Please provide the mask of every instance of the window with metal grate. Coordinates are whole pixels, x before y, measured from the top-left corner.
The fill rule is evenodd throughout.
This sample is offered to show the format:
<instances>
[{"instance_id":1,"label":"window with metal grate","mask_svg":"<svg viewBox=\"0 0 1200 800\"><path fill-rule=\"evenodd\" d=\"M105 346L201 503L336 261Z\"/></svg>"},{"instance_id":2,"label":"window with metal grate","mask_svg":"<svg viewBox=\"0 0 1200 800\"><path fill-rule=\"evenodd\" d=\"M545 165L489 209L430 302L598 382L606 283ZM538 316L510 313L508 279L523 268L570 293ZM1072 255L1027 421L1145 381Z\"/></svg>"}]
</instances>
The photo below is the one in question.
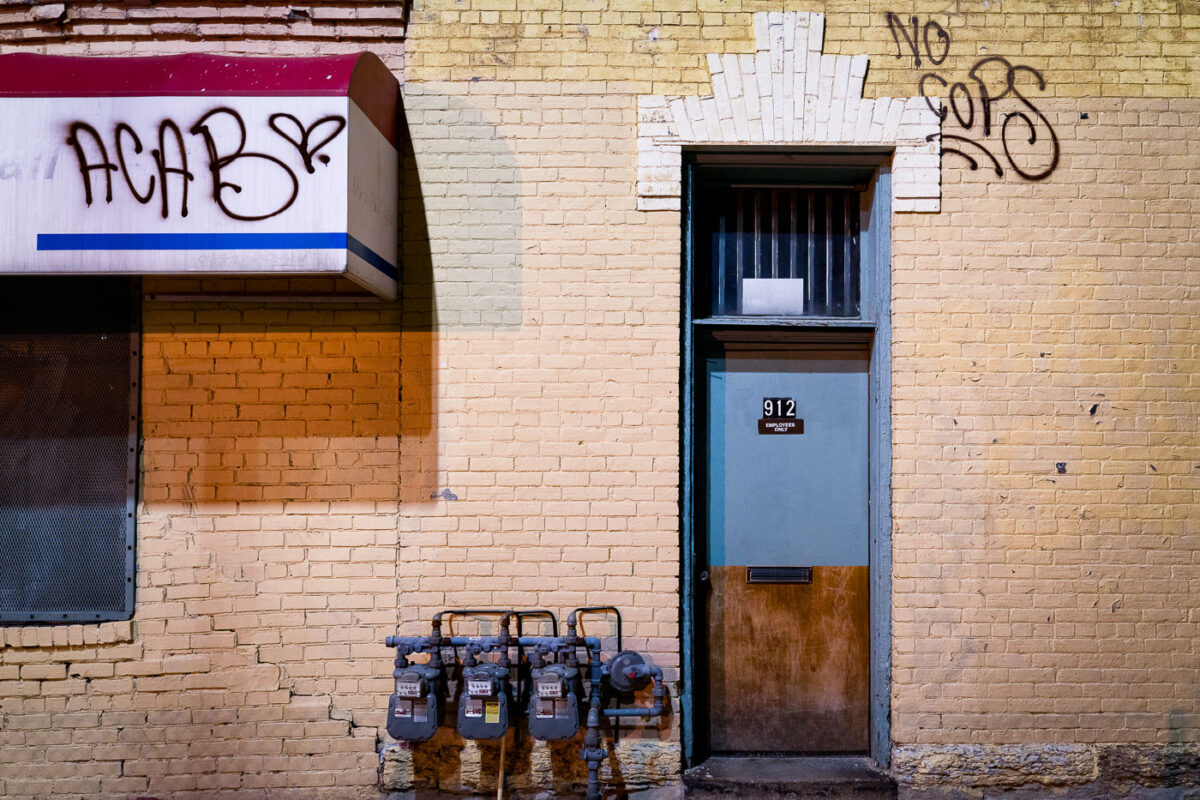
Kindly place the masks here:
<instances>
[{"instance_id":1,"label":"window with metal grate","mask_svg":"<svg viewBox=\"0 0 1200 800\"><path fill-rule=\"evenodd\" d=\"M0 277L0 623L90 622L131 618L133 597L138 407L139 298L135 279L75 277Z\"/></svg>"},{"instance_id":2,"label":"window with metal grate","mask_svg":"<svg viewBox=\"0 0 1200 800\"><path fill-rule=\"evenodd\" d=\"M860 192L850 187L735 186L705 192L700 220L703 227L697 238L699 265L708 261L712 317L751 315L834 317L854 317L860 315Z\"/></svg>"}]
</instances>

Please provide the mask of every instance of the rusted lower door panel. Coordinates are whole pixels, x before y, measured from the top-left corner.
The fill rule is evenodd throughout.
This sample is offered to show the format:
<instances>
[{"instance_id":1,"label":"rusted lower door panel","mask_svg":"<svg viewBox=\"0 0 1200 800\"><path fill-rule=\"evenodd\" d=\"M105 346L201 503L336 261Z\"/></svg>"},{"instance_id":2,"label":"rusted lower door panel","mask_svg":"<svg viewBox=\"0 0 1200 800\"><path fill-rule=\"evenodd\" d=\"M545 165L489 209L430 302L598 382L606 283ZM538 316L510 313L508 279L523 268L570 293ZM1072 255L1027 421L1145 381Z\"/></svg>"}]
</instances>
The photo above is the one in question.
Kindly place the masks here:
<instances>
[{"instance_id":1,"label":"rusted lower door panel","mask_svg":"<svg viewBox=\"0 0 1200 800\"><path fill-rule=\"evenodd\" d=\"M709 746L714 752L854 752L868 749L869 670L868 525L868 411L867 352L774 351L732 351L707 360L705 509L707 590L701 601L707 632ZM811 567L811 583L750 583L749 567ZM779 433L779 416L794 412L793 433Z\"/></svg>"},{"instance_id":2,"label":"rusted lower door panel","mask_svg":"<svg viewBox=\"0 0 1200 800\"><path fill-rule=\"evenodd\" d=\"M866 750L868 742L868 567L814 566L811 584L748 584L744 565L711 568L709 689L708 695L712 718L711 746L714 751L817 752Z\"/></svg>"}]
</instances>

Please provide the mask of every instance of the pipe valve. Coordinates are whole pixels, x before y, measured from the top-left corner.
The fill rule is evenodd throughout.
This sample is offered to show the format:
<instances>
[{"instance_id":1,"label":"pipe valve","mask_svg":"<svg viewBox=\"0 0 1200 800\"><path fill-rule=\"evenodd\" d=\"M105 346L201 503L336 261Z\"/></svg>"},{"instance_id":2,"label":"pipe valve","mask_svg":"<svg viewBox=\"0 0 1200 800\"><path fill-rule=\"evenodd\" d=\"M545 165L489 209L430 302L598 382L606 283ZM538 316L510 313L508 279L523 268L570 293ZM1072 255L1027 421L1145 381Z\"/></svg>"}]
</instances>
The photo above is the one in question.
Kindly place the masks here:
<instances>
[{"instance_id":1,"label":"pipe valve","mask_svg":"<svg viewBox=\"0 0 1200 800\"><path fill-rule=\"evenodd\" d=\"M642 656L635 651L627 650L616 654L606 665L611 689L620 694L627 694L638 690L647 686L652 677L652 670L645 662Z\"/></svg>"}]
</instances>

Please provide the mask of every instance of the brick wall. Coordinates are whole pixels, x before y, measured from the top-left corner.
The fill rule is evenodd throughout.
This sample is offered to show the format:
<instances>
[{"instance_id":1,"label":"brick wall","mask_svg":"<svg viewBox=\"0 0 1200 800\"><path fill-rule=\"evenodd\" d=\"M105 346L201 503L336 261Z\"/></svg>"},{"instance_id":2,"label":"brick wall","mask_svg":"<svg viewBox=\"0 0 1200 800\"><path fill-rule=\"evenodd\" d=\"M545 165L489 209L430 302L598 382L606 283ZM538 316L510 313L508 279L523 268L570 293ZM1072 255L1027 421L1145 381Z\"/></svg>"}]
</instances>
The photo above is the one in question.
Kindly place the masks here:
<instances>
[{"instance_id":1,"label":"brick wall","mask_svg":"<svg viewBox=\"0 0 1200 800\"><path fill-rule=\"evenodd\" d=\"M549 608L563 613L582 605L616 605L623 611L625 646L645 651L676 680L679 660L678 619L678 217L650 220L635 209L635 109L628 94L613 94L602 84L513 86L491 82L406 84L405 105L415 152L415 169L406 176L404 335L401 420L403 476L399 560L402 627L409 633L425 632L432 613L448 606ZM445 730L427 746L392 753L386 783L401 789L414 778L450 787L494 782L495 752L461 745ZM605 766L605 777L633 786L678 776L678 738L673 721L638 735L624 734L618 770ZM535 746L532 753L517 753L517 785L567 787L584 779L581 760ZM609 636L612 626L593 619L587 632Z\"/></svg>"},{"instance_id":2,"label":"brick wall","mask_svg":"<svg viewBox=\"0 0 1200 800\"><path fill-rule=\"evenodd\" d=\"M6 3L0 13L0 53L14 50L93 55L147 55L188 52L277 55L309 55L372 50L394 69L401 69L408 8L407 2L329 2L322 0L310 3L260 2L237 5L204 3L185 0L120 0L113 2Z\"/></svg>"},{"instance_id":3,"label":"brick wall","mask_svg":"<svg viewBox=\"0 0 1200 800\"><path fill-rule=\"evenodd\" d=\"M391 657L381 640L395 629L397 614L397 512L400 488L400 316L391 304L236 304L148 301L143 308L142 473L139 504L136 609L133 623L0 630L0 797L208 797L223 791L258 797L377 797L377 729L390 687ZM0 13L0 49L75 55L147 55L202 51L282 56L373 51L395 70L403 67L404 5L339 4L220 6L185 3L9 5ZM342 291L322 282L148 281L148 295Z\"/></svg>"},{"instance_id":4,"label":"brick wall","mask_svg":"<svg viewBox=\"0 0 1200 800\"><path fill-rule=\"evenodd\" d=\"M148 302L144 308L142 376L143 473L139 506L136 611L133 623L2 630L4 649L0 650L1 794L6 797L171 795L239 789L251 794L290 789L298 796L375 794L377 708L390 690L390 657L381 640L394 629L396 614L396 514L399 485L399 334L395 307L267 306Z\"/></svg>"},{"instance_id":5,"label":"brick wall","mask_svg":"<svg viewBox=\"0 0 1200 800\"><path fill-rule=\"evenodd\" d=\"M919 16L918 44L925 69L931 68L924 45L924 23L933 19L951 39L941 69L965 72L978 57L997 53L1057 77L1049 95L1064 97L1194 97L1198 56L1194 45L1200 21L1193 5L1169 0L1134 0L1117 4L1080 2L1007 2L972 7L945 0L892 2L839 0L809 4L723 1L629 3L614 7L587 0L494 1L471 4L440 0L415 5L411 20L409 80L593 81L636 82L639 93L696 95L709 92L706 53L754 52L753 13L791 10L826 13L826 52L871 56L867 96L908 96L915 79L911 57L900 58L886 15L894 12L911 35L911 15ZM936 27L928 35L934 60L944 57ZM910 54L908 44L901 38L902 53Z\"/></svg>"},{"instance_id":6,"label":"brick wall","mask_svg":"<svg viewBox=\"0 0 1200 800\"><path fill-rule=\"evenodd\" d=\"M635 7L439 0L416 6L406 36L396 19L323 24L322 13L392 14L393 8L309 5L309 18L261 3L264 22L216 28L232 9L194 6L63 6L72 23L30 22L49 7L8 6L0 17L3 47L86 53L210 50L296 54L370 48L403 73L412 151L405 187L403 303L399 307L146 303L143 498L139 511L138 609L134 624L5 630L0 657L0 796L124 796L294 786L296 796L375 795L376 738L391 660L378 641L396 625L414 633L443 606L621 606L628 639L678 677L679 212L636 210L637 95L710 93L704 54L753 50L753 12L781 10L764 2ZM894 217L894 674L892 714L896 774L913 787L1086 782L1118 767L1140 782L1169 781L1200 740L1198 475L1196 318L1198 63L1197 16L1180 3L1000 4L966 13L953 3L809 5L826 14L825 52L870 55L865 96L914 96L926 71L972 91L973 119L963 96L942 130L985 145L1004 173L969 143L943 159L941 212ZM1036 69L1017 78L1060 142L1059 162L1043 181L1021 179L1048 166L1047 132L1024 152L1015 133L1008 162L998 119L986 135L972 65L993 54ZM493 754L459 746L446 732L416 756L392 752L388 781L487 786ZM679 762L675 720L627 740L619 762L632 784L673 779ZM886 12L935 20L951 39L945 61L916 65L903 35L894 41ZM520 781L552 786L556 773L537 755ZM156 27L188 13L203 19L187 30ZM120 12L107 33L82 22Z\"/></svg>"},{"instance_id":7,"label":"brick wall","mask_svg":"<svg viewBox=\"0 0 1200 800\"><path fill-rule=\"evenodd\" d=\"M964 153L943 158L942 212L894 218L895 638L892 718L897 774L905 783L1023 783L1031 778L1070 785L1107 777L1112 764L1134 752L1139 765L1124 774L1153 784L1200 738L1194 591L1200 542L1187 521L1197 516L1194 338L1196 279L1189 271L1196 198L1182 165L1196 159L1196 20L1170 4L1093 8L1075 4L961 13L947 4L826 4L825 52L870 55L866 97L918 95L923 73L931 95L962 81L942 132L976 142L943 143ZM763 5L618 10L581 5L466 6L446 3L418 6L412 18L406 96L447 110L464 105L480 111L512 149L524 181L554 181L521 187L522 208L553 196L553 229L525 220L522 278L525 324L543 326L541 288L567 271L582 284L562 299L585 311L592 292L623 267L630 237L658 275L649 293L675 302L679 215L647 212L628 227L600 178L629 187L630 159L581 180L589 157L627 152L629 133L610 136L602 125L628 126L636 94L711 94L705 53L753 52L752 11L777 10ZM476 380L488 352L478 337L444 331L433 346L449 393L466 384L488 406L506 383ZM445 438L428 448L463 466L460 481L491 481L470 469L470 398L438 400ZM991 106L991 130L984 132L981 89L968 72L990 55L1006 58L1034 112L1012 97ZM531 366L541 366L569 342L535 332L541 348L512 347ZM1003 113L1028 113L1041 138L1002 133ZM992 61L977 73L993 96L1003 91L1006 65ZM563 380L547 370L525 395L534 402ZM675 347L674 306L659 323L670 328L663 347ZM919 67L906 38L917 15ZM421 131L427 116L410 102L410 126ZM1037 758L1047 743L1067 754L1057 761ZM432 286L451 273L432 258ZM577 193L602 196L570 213ZM587 233L593 219L604 219L603 240ZM416 143L416 161L441 158ZM553 430L536 435L544 455ZM438 479L457 487L453 471Z\"/></svg>"},{"instance_id":8,"label":"brick wall","mask_svg":"<svg viewBox=\"0 0 1200 800\"><path fill-rule=\"evenodd\" d=\"M899 749L897 771L942 782L935 756L962 757L960 779L990 761L1008 761L1003 746L1067 745L1068 761L1032 770L1072 784L1093 780L1112 745L1146 745L1158 774L1200 740L1200 681L1196 589L1200 566L1197 417L1198 384L1195 318L1200 279L1196 271L1198 190L1181 165L1196 162L1199 102L1086 98L1049 105L1064 150L1061 166L1042 184L1006 181L960 168L943 170L943 213L911 218L894 230L894 737ZM997 782L1021 783L1031 776L1003 771ZM995 746L985 757L963 749L967 744Z\"/></svg>"}]
</instances>

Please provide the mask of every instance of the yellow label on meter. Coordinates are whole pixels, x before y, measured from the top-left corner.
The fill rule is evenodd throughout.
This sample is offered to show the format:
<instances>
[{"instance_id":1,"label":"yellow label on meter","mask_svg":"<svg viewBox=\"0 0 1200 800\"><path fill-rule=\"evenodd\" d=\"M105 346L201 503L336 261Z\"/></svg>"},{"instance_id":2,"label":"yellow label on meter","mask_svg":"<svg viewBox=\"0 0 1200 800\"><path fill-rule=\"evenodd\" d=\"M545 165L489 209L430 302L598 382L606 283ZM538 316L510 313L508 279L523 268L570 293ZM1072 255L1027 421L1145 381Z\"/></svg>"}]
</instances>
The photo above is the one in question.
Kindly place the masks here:
<instances>
[{"instance_id":1,"label":"yellow label on meter","mask_svg":"<svg viewBox=\"0 0 1200 800\"><path fill-rule=\"evenodd\" d=\"M500 723L500 706L499 702L485 702L485 723Z\"/></svg>"}]
</instances>

